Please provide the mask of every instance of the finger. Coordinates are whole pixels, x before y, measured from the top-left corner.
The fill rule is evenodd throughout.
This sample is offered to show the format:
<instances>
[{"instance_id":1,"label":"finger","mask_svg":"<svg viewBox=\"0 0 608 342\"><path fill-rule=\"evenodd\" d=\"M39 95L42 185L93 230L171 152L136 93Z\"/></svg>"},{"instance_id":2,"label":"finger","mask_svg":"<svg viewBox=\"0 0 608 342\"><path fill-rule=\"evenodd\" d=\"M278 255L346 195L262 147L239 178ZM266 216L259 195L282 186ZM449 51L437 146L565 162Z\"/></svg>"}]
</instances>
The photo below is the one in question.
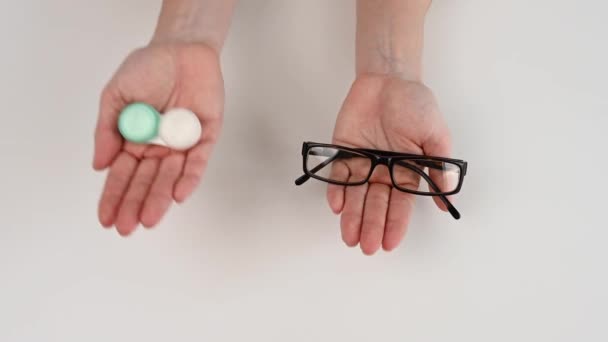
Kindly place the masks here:
<instances>
[{"instance_id":1,"label":"finger","mask_svg":"<svg viewBox=\"0 0 608 342\"><path fill-rule=\"evenodd\" d=\"M344 205L341 217L341 230L342 238L345 244L350 247L354 247L359 243L362 219L366 193L369 185L366 183L359 186L346 186L344 192Z\"/></svg>"},{"instance_id":2,"label":"finger","mask_svg":"<svg viewBox=\"0 0 608 342\"><path fill-rule=\"evenodd\" d=\"M152 158L161 159L166 157L171 154L171 150L167 147L161 146L150 146L144 151L143 156L145 158Z\"/></svg>"},{"instance_id":3,"label":"finger","mask_svg":"<svg viewBox=\"0 0 608 342\"><path fill-rule=\"evenodd\" d=\"M122 147L124 151L128 152L130 154L139 160L143 159L145 157L149 150L154 150L155 146L146 144L134 143L129 141L125 141Z\"/></svg>"},{"instance_id":4,"label":"finger","mask_svg":"<svg viewBox=\"0 0 608 342\"><path fill-rule=\"evenodd\" d=\"M106 88L102 94L100 102L100 110L95 132L95 142L93 166L95 170L101 170L107 168L112 162L118 154L121 148L123 141L117 127L117 123L120 109L124 104L118 95L117 96L111 88Z\"/></svg>"},{"instance_id":5,"label":"finger","mask_svg":"<svg viewBox=\"0 0 608 342\"><path fill-rule=\"evenodd\" d=\"M173 196L178 203L185 201L199 184L207 165L213 146L211 143L201 143L188 152L183 171L176 184Z\"/></svg>"},{"instance_id":6,"label":"finger","mask_svg":"<svg viewBox=\"0 0 608 342\"><path fill-rule=\"evenodd\" d=\"M164 146L149 144L143 144L126 141L123 146L123 150L127 151L138 159L149 158L157 159L161 159L167 156L173 152L170 148Z\"/></svg>"},{"instance_id":7,"label":"finger","mask_svg":"<svg viewBox=\"0 0 608 342\"><path fill-rule=\"evenodd\" d=\"M424 143L423 148L425 155L449 158L451 154L451 139L447 128L440 131L442 132L435 135L430 138ZM438 196L433 196L433 199L439 209L447 212L447 208ZM436 172L428 172L434 182L440 180ZM449 199L451 200L451 196Z\"/></svg>"},{"instance_id":8,"label":"finger","mask_svg":"<svg viewBox=\"0 0 608 342\"><path fill-rule=\"evenodd\" d=\"M361 229L360 244L363 253L367 255L373 255L379 249L382 244L384 234L387 212L389 204L390 190L392 188L384 184L376 183L371 183L369 187L365 201L362 225Z\"/></svg>"},{"instance_id":9,"label":"finger","mask_svg":"<svg viewBox=\"0 0 608 342\"><path fill-rule=\"evenodd\" d=\"M385 232L382 244L384 250L390 251L396 248L400 243L405 235L410 219L415 199L414 195L409 193L403 192L395 188L391 190L389 205L387 215Z\"/></svg>"},{"instance_id":10,"label":"finger","mask_svg":"<svg viewBox=\"0 0 608 342\"><path fill-rule=\"evenodd\" d=\"M104 227L109 227L113 225L116 217L117 210L121 202L123 196L127 188L138 163L136 159L126 152L121 152L111 166L100 201L98 211L99 220Z\"/></svg>"},{"instance_id":11,"label":"finger","mask_svg":"<svg viewBox=\"0 0 608 342\"><path fill-rule=\"evenodd\" d=\"M446 185L444 179L443 172L440 170L429 169L428 171L429 177L434 184L428 184L428 188L429 192L446 191ZM443 201L442 202L439 196L433 196L434 201L440 210L444 211L448 211L447 207Z\"/></svg>"},{"instance_id":12,"label":"finger","mask_svg":"<svg viewBox=\"0 0 608 342\"><path fill-rule=\"evenodd\" d=\"M345 186L338 185L332 184L328 184L327 193L327 199L330 207L333 213L338 214L342 212L344 205Z\"/></svg>"},{"instance_id":13,"label":"finger","mask_svg":"<svg viewBox=\"0 0 608 342\"><path fill-rule=\"evenodd\" d=\"M344 194L345 186L338 185L332 184L328 184L327 193L327 199L330 207L335 214L339 214L343 210L344 202ZM332 163L330 176L330 179L343 182L347 181L349 177L349 170L345 164L341 161L337 161Z\"/></svg>"},{"instance_id":14,"label":"finger","mask_svg":"<svg viewBox=\"0 0 608 342\"><path fill-rule=\"evenodd\" d=\"M408 161L396 161L393 167L392 176L396 185L401 188L410 190L414 191L418 191L420 187L420 183L426 184L426 180L421 180L422 176L423 170L416 166L415 164Z\"/></svg>"},{"instance_id":15,"label":"finger","mask_svg":"<svg viewBox=\"0 0 608 342\"><path fill-rule=\"evenodd\" d=\"M141 222L145 227L150 228L158 224L173 202L173 191L175 184L181 173L183 168L185 158L183 154L172 154L162 160L159 171L153 183L149 193L145 201L143 209L141 213Z\"/></svg>"},{"instance_id":16,"label":"finger","mask_svg":"<svg viewBox=\"0 0 608 342\"><path fill-rule=\"evenodd\" d=\"M120 205L116 222L116 227L119 233L124 236L131 234L135 229L139 222L139 216L145 199L150 189L152 183L157 172L160 163L158 159L145 159L140 162L135 174L130 183L127 191Z\"/></svg>"}]
</instances>

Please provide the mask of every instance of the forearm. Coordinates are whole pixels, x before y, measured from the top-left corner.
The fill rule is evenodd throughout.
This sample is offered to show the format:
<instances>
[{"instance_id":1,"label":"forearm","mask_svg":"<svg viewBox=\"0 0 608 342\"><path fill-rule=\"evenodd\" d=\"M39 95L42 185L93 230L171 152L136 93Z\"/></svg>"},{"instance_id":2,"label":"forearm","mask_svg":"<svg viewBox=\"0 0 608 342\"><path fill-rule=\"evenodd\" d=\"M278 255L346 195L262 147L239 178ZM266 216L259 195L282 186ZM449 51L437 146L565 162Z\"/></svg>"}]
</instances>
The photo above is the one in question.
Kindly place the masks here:
<instances>
[{"instance_id":1,"label":"forearm","mask_svg":"<svg viewBox=\"0 0 608 342\"><path fill-rule=\"evenodd\" d=\"M153 43L166 42L199 42L207 44L219 52L222 48L228 32L236 0L164 0L156 29L152 41Z\"/></svg>"},{"instance_id":2,"label":"forearm","mask_svg":"<svg viewBox=\"0 0 608 342\"><path fill-rule=\"evenodd\" d=\"M422 57L424 24L425 16L432 0L357 0L356 63L356 70L358 75L366 73L388 74L393 75L409 80L420 81L422 72Z\"/></svg>"}]
</instances>

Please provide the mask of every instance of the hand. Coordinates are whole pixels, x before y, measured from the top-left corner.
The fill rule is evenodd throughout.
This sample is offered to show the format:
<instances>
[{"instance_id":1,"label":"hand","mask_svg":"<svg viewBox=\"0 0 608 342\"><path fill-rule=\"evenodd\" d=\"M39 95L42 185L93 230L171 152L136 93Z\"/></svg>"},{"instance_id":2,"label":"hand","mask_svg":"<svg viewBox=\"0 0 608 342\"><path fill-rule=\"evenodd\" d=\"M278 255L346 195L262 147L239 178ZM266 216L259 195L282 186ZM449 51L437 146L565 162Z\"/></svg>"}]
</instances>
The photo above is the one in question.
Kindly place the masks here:
<instances>
[{"instance_id":1,"label":"hand","mask_svg":"<svg viewBox=\"0 0 608 342\"><path fill-rule=\"evenodd\" d=\"M101 96L100 109L95 135L94 169L99 170L110 168L99 204L98 213L100 222L105 228L114 226L123 237L133 232L140 223L147 227L152 227L159 223L173 201L182 202L190 195L199 183L220 133L222 123L224 99L224 89L218 54L215 49L200 43L152 44L133 52L125 61L105 88ZM196 113L202 123L203 131L201 141L188 151L180 152L159 146L140 145L124 141L117 129L117 119L122 108L132 102L144 102L150 104L162 113L170 108L181 107L188 108Z\"/></svg>"},{"instance_id":2,"label":"hand","mask_svg":"<svg viewBox=\"0 0 608 342\"><path fill-rule=\"evenodd\" d=\"M431 91L421 83L413 81L406 81L393 76L374 74L362 74L354 83L338 115L333 137L333 143L358 148L368 148L437 156L449 157L451 148L449 131L444 121ZM341 226L342 238L347 245L352 247L359 244L364 254L372 255L382 246L384 250L390 251L397 247L405 234L411 216L415 195L403 192L393 188L387 167L377 166L368 184L360 186L328 186L327 196L330 207L337 214L341 214ZM441 210L447 211L445 204L437 197L432 197Z\"/></svg>"}]
</instances>

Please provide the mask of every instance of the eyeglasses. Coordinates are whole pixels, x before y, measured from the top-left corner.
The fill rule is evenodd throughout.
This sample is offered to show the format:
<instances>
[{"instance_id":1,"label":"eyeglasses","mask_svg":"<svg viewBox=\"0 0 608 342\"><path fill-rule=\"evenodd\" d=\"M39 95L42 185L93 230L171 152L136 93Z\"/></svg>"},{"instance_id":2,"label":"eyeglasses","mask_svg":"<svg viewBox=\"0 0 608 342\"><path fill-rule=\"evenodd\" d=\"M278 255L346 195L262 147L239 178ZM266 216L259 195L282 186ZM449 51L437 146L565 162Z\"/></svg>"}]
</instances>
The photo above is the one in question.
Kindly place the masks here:
<instances>
[{"instance_id":1,"label":"eyeglasses","mask_svg":"<svg viewBox=\"0 0 608 342\"><path fill-rule=\"evenodd\" d=\"M446 197L455 194L460 191L467 168L467 162L462 160L378 150L353 148L338 145L309 142L304 142L302 148L304 174L294 182L298 186L313 178L332 184L347 186L353 186L362 185L369 181L376 166L381 165L387 166L391 184L397 189L404 192L425 196L438 196L455 219L460 219L460 214ZM384 180L385 184L390 181Z\"/></svg>"}]
</instances>

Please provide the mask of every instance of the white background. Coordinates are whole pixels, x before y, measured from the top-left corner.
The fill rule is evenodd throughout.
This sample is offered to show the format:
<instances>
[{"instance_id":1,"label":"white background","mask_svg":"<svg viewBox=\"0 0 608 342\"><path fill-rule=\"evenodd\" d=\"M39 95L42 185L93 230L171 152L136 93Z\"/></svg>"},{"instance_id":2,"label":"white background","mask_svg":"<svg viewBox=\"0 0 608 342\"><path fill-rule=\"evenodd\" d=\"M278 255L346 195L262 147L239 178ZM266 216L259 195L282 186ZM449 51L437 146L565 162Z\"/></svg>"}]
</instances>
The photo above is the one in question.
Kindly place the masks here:
<instances>
[{"instance_id":1,"label":"white background","mask_svg":"<svg viewBox=\"0 0 608 342\"><path fill-rule=\"evenodd\" d=\"M227 91L225 127L201 188L185 205L174 207L159 227L123 238L97 224L96 205L105 175L91 171L93 133L99 92L126 54L147 41L155 25L160 1L3 0L0 5L0 96L4 112L0 126L0 341L576 341L607 341L608 269L607 179L608 63L606 4L601 1L493 1L481 0L435 1L427 18L424 79L436 94L454 136L454 156L469 161L469 172L456 205L464 216L459 222L435 209L430 199L419 199L406 241L396 252L367 257L341 244L338 217L331 213L324 200L324 185L312 181L299 188L292 183L301 173L300 147L303 140L330 141L335 116L353 79L355 1L241 1L222 57Z\"/></svg>"}]
</instances>

